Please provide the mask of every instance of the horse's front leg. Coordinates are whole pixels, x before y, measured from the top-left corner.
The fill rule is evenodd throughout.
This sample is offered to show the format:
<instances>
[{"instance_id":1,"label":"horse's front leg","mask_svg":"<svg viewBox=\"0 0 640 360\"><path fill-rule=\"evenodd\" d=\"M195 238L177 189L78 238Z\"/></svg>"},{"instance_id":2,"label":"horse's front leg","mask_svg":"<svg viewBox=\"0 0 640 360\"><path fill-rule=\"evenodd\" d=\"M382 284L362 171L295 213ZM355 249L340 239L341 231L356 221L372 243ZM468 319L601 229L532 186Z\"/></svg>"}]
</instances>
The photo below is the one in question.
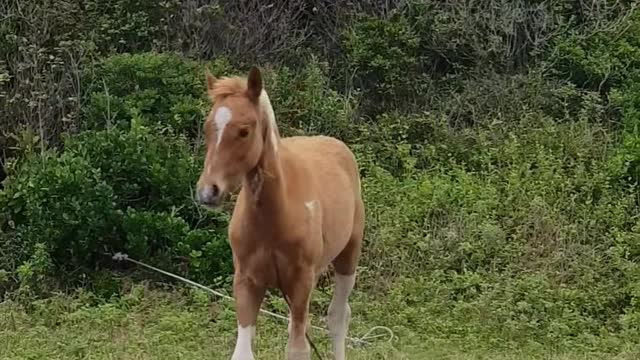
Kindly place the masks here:
<instances>
[{"instance_id":1,"label":"horse's front leg","mask_svg":"<svg viewBox=\"0 0 640 360\"><path fill-rule=\"evenodd\" d=\"M236 273L234 277L233 289L236 308L236 312L238 327L238 331L236 344L234 352L232 356L232 360L254 360L252 348L252 341L255 334L257 318L258 313L265 294L265 288L254 283L249 277Z\"/></svg>"},{"instance_id":2,"label":"horse's front leg","mask_svg":"<svg viewBox=\"0 0 640 360\"><path fill-rule=\"evenodd\" d=\"M287 284L283 289L288 298L290 309L289 338L287 343L286 354L286 360L310 360L310 346L306 338L310 297L314 286L314 275L311 269L303 269L288 279Z\"/></svg>"}]
</instances>

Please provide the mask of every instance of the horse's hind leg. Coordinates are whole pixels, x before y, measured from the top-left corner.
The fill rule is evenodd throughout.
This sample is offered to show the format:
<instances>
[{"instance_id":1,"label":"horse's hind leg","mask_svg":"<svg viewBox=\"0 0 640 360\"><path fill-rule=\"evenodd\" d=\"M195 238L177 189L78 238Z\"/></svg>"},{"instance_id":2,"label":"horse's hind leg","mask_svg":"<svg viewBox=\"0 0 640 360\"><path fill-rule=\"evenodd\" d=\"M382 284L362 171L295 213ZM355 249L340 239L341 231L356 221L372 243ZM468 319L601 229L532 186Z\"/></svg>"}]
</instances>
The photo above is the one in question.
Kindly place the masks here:
<instances>
[{"instance_id":1,"label":"horse's hind leg","mask_svg":"<svg viewBox=\"0 0 640 360\"><path fill-rule=\"evenodd\" d=\"M354 287L356 278L356 268L359 260L364 230L364 211L362 201L359 201L356 211L353 231L347 245L333 262L335 273L335 283L334 294L328 310L327 322L331 335L333 353L336 360L345 360L345 345L351 314L351 310L348 303L348 299Z\"/></svg>"}]
</instances>

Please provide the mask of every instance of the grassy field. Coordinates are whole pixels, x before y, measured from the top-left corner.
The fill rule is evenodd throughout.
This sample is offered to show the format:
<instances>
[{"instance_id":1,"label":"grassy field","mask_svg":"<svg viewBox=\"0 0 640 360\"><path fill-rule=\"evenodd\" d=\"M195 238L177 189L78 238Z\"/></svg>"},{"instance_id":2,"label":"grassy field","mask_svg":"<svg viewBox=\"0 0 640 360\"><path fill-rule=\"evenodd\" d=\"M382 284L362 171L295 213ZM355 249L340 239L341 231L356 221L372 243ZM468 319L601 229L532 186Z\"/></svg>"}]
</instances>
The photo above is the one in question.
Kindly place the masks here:
<instances>
[{"instance_id":1,"label":"grassy field","mask_svg":"<svg viewBox=\"0 0 640 360\"><path fill-rule=\"evenodd\" d=\"M229 359L234 346L235 334L235 319L232 306L224 300L212 299L200 290L180 289L152 289L144 285L136 285L122 298L112 301L102 301L86 292L58 296L32 303L26 308L14 302L0 303L0 359ZM361 336L373 325L391 325L397 337L391 342L381 339L364 347L350 348L348 358L357 360L382 359L635 359L640 355L640 349L628 348L619 354L578 351L559 352L541 345L511 348L493 349L467 338L459 341L440 339L434 334L428 336L414 332L407 326L392 323L393 303L382 309L372 309L366 299L356 293L353 302L354 318L350 335L354 337ZM283 359L286 336L286 325L281 321L262 314L259 320L259 328L254 350L257 359ZM311 336L324 356L328 358L330 346L325 335L318 331L312 331ZM317 305L311 319L315 324L324 325ZM282 305L275 296L264 305L273 309ZM325 299L327 295L317 291L315 305ZM419 321L433 321L429 313L425 313ZM369 315L380 312L389 314L387 318Z\"/></svg>"}]
</instances>

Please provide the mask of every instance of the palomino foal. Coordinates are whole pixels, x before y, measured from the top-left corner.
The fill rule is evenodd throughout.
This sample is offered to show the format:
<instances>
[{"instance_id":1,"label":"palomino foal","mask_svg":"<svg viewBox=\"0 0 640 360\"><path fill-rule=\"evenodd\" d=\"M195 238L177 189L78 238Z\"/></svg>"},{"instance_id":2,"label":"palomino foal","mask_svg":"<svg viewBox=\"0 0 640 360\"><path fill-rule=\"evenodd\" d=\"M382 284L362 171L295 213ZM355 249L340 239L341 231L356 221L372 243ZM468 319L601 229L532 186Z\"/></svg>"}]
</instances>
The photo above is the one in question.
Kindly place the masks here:
<instances>
[{"instance_id":1,"label":"palomino foal","mask_svg":"<svg viewBox=\"0 0 640 360\"><path fill-rule=\"evenodd\" d=\"M207 89L213 106L204 124L206 153L203 170L197 184L197 200L205 206L214 207L220 206L227 194L241 186L228 231L235 270L233 284L238 326L237 340L232 360L253 360L252 339L255 335L256 319L267 288L280 288L289 305L290 319L286 353L289 360L310 359L310 346L306 339L310 296L322 271L332 262L335 272L335 288L327 318L335 359L345 359L345 342L351 313L348 298L355 284L355 273L360 253L364 227L364 207L361 194L358 166L352 153L343 142L327 136L308 136L280 138L273 109L263 85L260 71L254 67L246 78L236 77L217 79L207 72Z\"/></svg>"}]
</instances>

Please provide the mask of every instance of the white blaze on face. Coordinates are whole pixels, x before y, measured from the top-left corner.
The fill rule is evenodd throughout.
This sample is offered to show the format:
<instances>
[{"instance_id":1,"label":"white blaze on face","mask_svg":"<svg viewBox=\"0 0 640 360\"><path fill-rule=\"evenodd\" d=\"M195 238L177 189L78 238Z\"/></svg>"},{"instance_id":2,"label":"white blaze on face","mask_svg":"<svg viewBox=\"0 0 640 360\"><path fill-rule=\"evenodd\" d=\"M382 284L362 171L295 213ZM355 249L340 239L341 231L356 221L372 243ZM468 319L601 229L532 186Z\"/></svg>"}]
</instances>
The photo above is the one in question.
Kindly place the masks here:
<instances>
[{"instance_id":1,"label":"white blaze on face","mask_svg":"<svg viewBox=\"0 0 640 360\"><path fill-rule=\"evenodd\" d=\"M217 148L222 140L223 133L226 126L228 124L232 117L231 111L228 107L222 106L216 112L214 117L214 121L217 129L217 137L216 146Z\"/></svg>"},{"instance_id":2,"label":"white blaze on face","mask_svg":"<svg viewBox=\"0 0 640 360\"><path fill-rule=\"evenodd\" d=\"M234 352L232 356L232 360L254 360L252 349L252 339L255 334L255 326L242 327L238 323L238 333L237 340Z\"/></svg>"}]
</instances>

